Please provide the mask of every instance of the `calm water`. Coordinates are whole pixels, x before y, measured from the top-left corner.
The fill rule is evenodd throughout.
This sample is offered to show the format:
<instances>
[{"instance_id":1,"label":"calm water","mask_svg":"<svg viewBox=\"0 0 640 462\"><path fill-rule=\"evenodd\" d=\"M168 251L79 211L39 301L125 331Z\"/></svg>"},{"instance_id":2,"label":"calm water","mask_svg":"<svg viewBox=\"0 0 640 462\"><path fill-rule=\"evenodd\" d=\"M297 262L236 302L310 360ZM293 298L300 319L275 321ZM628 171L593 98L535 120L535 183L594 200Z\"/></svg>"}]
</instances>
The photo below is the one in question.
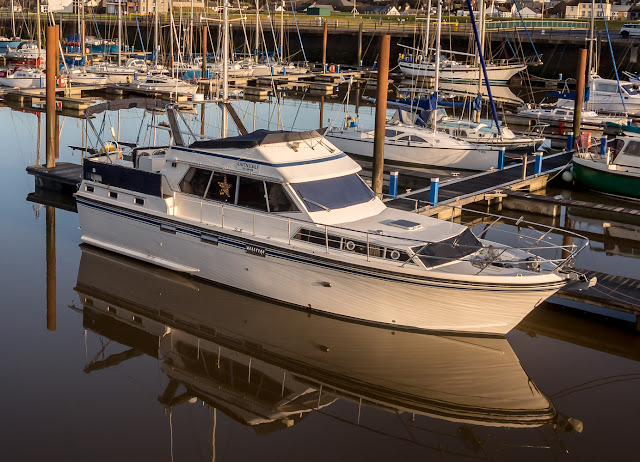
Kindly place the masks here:
<instances>
[{"instance_id":1,"label":"calm water","mask_svg":"<svg viewBox=\"0 0 640 462\"><path fill-rule=\"evenodd\" d=\"M35 183L24 168L36 163L37 116L0 108L0 137L3 141L0 186L4 200L0 269L4 322L0 326L2 389L5 399L0 434L4 461L46 460L384 460L437 459L448 460L631 460L637 458L637 417L640 411L640 337L622 323L605 322L552 307L537 309L503 340L409 334L342 322L275 305L79 245L78 215L58 209L47 217L46 208L26 200ZM604 236L577 260L578 266L638 277L638 249L632 245L637 225L584 216L570 210L571 226ZM280 114L286 128L315 128L318 124L317 102L287 103ZM150 141L154 133L138 110L120 116L121 139ZM62 118L61 161L79 162L81 155L66 146L82 144L82 121ZM256 128L276 127L276 105L257 104ZM47 227L55 245L55 275L49 271L49 303L47 297ZM237 110L249 128L253 122L253 103L238 103ZM207 133L214 133L219 125L215 108L207 107ZM325 118L336 118L340 101L325 105ZM372 109L360 109L361 120L372 121ZM111 114L105 126L117 128L117 115ZM166 132L157 129L157 143L167 142ZM200 115L191 115L194 130L200 130Z\"/></svg>"}]
</instances>

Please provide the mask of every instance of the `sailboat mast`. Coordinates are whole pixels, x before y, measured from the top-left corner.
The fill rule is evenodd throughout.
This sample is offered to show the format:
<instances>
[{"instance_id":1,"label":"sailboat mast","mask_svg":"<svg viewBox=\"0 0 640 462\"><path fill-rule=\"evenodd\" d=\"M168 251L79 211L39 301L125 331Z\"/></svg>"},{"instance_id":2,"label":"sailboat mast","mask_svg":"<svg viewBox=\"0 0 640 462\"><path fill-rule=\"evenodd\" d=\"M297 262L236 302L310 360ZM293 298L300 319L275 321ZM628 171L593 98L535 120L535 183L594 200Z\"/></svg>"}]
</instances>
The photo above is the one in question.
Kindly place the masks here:
<instances>
[{"instance_id":1,"label":"sailboat mast","mask_svg":"<svg viewBox=\"0 0 640 462\"><path fill-rule=\"evenodd\" d=\"M38 0L36 5L37 9L36 18L37 16L37 30L38 52L38 62L41 63L41 52L42 44L41 29L40 4L40 0Z\"/></svg>"},{"instance_id":2,"label":"sailboat mast","mask_svg":"<svg viewBox=\"0 0 640 462\"><path fill-rule=\"evenodd\" d=\"M586 88L590 87L592 73L593 67L593 51L594 39L595 17L595 0L592 0L591 7L590 33L588 53L588 60L587 75Z\"/></svg>"},{"instance_id":3,"label":"sailboat mast","mask_svg":"<svg viewBox=\"0 0 640 462\"><path fill-rule=\"evenodd\" d=\"M432 1L428 0L427 13L427 18L425 36L425 51L424 60L426 64L429 54L429 43L430 27L431 9Z\"/></svg>"},{"instance_id":4,"label":"sailboat mast","mask_svg":"<svg viewBox=\"0 0 640 462\"><path fill-rule=\"evenodd\" d=\"M227 0L223 0L223 41L223 99L226 104L228 101L228 78L229 44L229 21ZM228 121L228 116L226 108L223 109L222 128L222 137L227 137Z\"/></svg>"},{"instance_id":5,"label":"sailboat mast","mask_svg":"<svg viewBox=\"0 0 640 462\"><path fill-rule=\"evenodd\" d=\"M485 39L485 7L484 0L479 1L479 8L480 30L479 32L480 36L480 44L481 52L484 53ZM478 58L478 93L482 93L482 75L483 71ZM478 57L480 54L478 52Z\"/></svg>"},{"instance_id":6,"label":"sailboat mast","mask_svg":"<svg viewBox=\"0 0 640 462\"><path fill-rule=\"evenodd\" d=\"M256 63L260 60L259 59L258 52L260 44L260 27L259 6L259 2L260 1L256 0L256 18L255 39L255 48L254 50L256 54L256 59L255 57Z\"/></svg>"},{"instance_id":7,"label":"sailboat mast","mask_svg":"<svg viewBox=\"0 0 640 462\"><path fill-rule=\"evenodd\" d=\"M159 27L158 8L158 0L155 0L154 24L154 67L157 68L158 66L159 50L158 31Z\"/></svg>"},{"instance_id":8,"label":"sailboat mast","mask_svg":"<svg viewBox=\"0 0 640 462\"><path fill-rule=\"evenodd\" d=\"M11 16L12 34L12 39L16 37L15 18L14 2L15 1L11 0Z\"/></svg>"},{"instance_id":9,"label":"sailboat mast","mask_svg":"<svg viewBox=\"0 0 640 462\"><path fill-rule=\"evenodd\" d=\"M122 50L122 9L121 0L118 0L118 66L120 66L122 62L122 58L121 54Z\"/></svg>"},{"instance_id":10,"label":"sailboat mast","mask_svg":"<svg viewBox=\"0 0 640 462\"><path fill-rule=\"evenodd\" d=\"M82 53L83 63L85 57L86 59L85 37L85 26L86 28L85 19L85 0L80 0L81 6L81 29L80 33L81 35L81 39L80 43L82 48Z\"/></svg>"},{"instance_id":11,"label":"sailboat mast","mask_svg":"<svg viewBox=\"0 0 640 462\"><path fill-rule=\"evenodd\" d=\"M284 51L283 45L284 47L284 14L285 2L286 1L282 0L281 5L280 26L280 56L281 62L284 62L283 49Z\"/></svg>"},{"instance_id":12,"label":"sailboat mast","mask_svg":"<svg viewBox=\"0 0 640 462\"><path fill-rule=\"evenodd\" d=\"M440 43L441 37L441 29L442 7L442 0L437 0L437 15L436 38L435 65L434 88L436 95L436 102L435 106L432 110L433 117L432 120L432 124L434 132L436 131L437 109L437 95L439 86L440 68L440 59L441 47Z\"/></svg>"},{"instance_id":13,"label":"sailboat mast","mask_svg":"<svg viewBox=\"0 0 640 462\"><path fill-rule=\"evenodd\" d=\"M192 62L193 58L193 41L194 37L193 36L194 14L194 0L191 0L191 10L190 25L189 46L189 53L190 59Z\"/></svg>"}]
</instances>

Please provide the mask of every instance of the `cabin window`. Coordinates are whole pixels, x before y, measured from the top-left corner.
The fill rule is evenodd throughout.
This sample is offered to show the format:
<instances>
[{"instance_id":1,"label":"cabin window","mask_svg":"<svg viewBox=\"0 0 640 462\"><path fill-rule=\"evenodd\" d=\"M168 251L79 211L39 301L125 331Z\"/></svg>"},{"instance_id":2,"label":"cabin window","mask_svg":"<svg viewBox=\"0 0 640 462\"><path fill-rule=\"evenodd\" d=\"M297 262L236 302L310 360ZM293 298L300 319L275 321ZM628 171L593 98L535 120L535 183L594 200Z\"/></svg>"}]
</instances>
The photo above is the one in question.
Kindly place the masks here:
<instances>
[{"instance_id":1,"label":"cabin window","mask_svg":"<svg viewBox=\"0 0 640 462\"><path fill-rule=\"evenodd\" d=\"M385 129L385 137L390 138L398 136L403 134L403 132L391 129Z\"/></svg>"},{"instance_id":2,"label":"cabin window","mask_svg":"<svg viewBox=\"0 0 640 462\"><path fill-rule=\"evenodd\" d=\"M92 186L87 185L85 189L88 193L89 192L93 193L94 191L94 187Z\"/></svg>"},{"instance_id":3,"label":"cabin window","mask_svg":"<svg viewBox=\"0 0 640 462\"><path fill-rule=\"evenodd\" d=\"M624 151L624 155L627 155L635 157L640 157L640 142L636 141L628 141L628 143L625 150Z\"/></svg>"},{"instance_id":4,"label":"cabin window","mask_svg":"<svg viewBox=\"0 0 640 462\"><path fill-rule=\"evenodd\" d=\"M303 228L298 231L294 237L296 239L325 247L327 246L331 248L339 249L343 251L367 255L367 242L333 234L326 234L321 231L308 230ZM383 258L396 261L405 262L411 259L409 255L406 251L385 247L370 243L368 253L370 257L374 257Z\"/></svg>"},{"instance_id":5,"label":"cabin window","mask_svg":"<svg viewBox=\"0 0 640 462\"><path fill-rule=\"evenodd\" d=\"M118 197L118 193L116 192L110 191L108 194L110 198L117 199Z\"/></svg>"},{"instance_id":6,"label":"cabin window","mask_svg":"<svg viewBox=\"0 0 640 462\"><path fill-rule=\"evenodd\" d=\"M254 178L240 177L239 182L238 196L237 205L259 210L267 211L267 203L266 199L264 181L255 179Z\"/></svg>"},{"instance_id":7,"label":"cabin window","mask_svg":"<svg viewBox=\"0 0 640 462\"><path fill-rule=\"evenodd\" d=\"M135 197L134 202L136 205L144 206L144 199L140 198L136 198Z\"/></svg>"},{"instance_id":8,"label":"cabin window","mask_svg":"<svg viewBox=\"0 0 640 462\"><path fill-rule=\"evenodd\" d=\"M205 194L211 175L211 171L203 169L192 167L188 171L180 183L181 191L187 194L195 195L201 197Z\"/></svg>"},{"instance_id":9,"label":"cabin window","mask_svg":"<svg viewBox=\"0 0 640 462\"><path fill-rule=\"evenodd\" d=\"M210 185L207 194L205 198L223 202L235 203L236 197L237 176L225 173L215 172L212 177Z\"/></svg>"},{"instance_id":10,"label":"cabin window","mask_svg":"<svg viewBox=\"0 0 640 462\"><path fill-rule=\"evenodd\" d=\"M278 212L299 211L286 192L282 184L269 182L266 182L268 205L270 212Z\"/></svg>"},{"instance_id":11,"label":"cabin window","mask_svg":"<svg viewBox=\"0 0 640 462\"><path fill-rule=\"evenodd\" d=\"M422 142L426 142L424 139L418 136L414 135L410 135L399 138L399 141Z\"/></svg>"},{"instance_id":12,"label":"cabin window","mask_svg":"<svg viewBox=\"0 0 640 462\"><path fill-rule=\"evenodd\" d=\"M371 201L376 196L373 192L361 179L357 174L352 174L345 176L292 184L293 188L310 212L323 211L334 209L338 209Z\"/></svg>"},{"instance_id":13,"label":"cabin window","mask_svg":"<svg viewBox=\"0 0 640 462\"><path fill-rule=\"evenodd\" d=\"M617 93L619 92L619 88L617 83L597 82L596 87L596 91L606 92L609 93Z\"/></svg>"}]
</instances>

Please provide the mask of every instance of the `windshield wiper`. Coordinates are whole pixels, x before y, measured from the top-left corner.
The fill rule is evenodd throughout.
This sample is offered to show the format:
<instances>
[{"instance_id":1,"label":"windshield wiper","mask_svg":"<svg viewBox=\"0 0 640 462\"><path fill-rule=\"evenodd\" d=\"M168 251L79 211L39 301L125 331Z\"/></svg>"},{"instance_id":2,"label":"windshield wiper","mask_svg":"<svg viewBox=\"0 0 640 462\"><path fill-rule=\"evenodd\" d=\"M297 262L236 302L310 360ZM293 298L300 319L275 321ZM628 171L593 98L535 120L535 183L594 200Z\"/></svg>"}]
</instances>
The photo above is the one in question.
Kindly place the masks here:
<instances>
[{"instance_id":1,"label":"windshield wiper","mask_svg":"<svg viewBox=\"0 0 640 462\"><path fill-rule=\"evenodd\" d=\"M331 209L317 202L302 196L301 199L307 202L320 207L326 211L330 213Z\"/></svg>"}]
</instances>

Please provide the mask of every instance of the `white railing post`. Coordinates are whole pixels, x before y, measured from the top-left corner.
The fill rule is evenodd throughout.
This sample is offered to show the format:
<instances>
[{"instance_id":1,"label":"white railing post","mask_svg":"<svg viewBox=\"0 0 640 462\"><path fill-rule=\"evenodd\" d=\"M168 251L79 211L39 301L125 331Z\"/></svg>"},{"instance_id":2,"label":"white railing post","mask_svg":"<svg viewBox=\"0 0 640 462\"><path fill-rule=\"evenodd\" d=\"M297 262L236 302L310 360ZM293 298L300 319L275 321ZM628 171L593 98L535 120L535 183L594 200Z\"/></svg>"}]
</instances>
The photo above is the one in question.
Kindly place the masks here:
<instances>
[{"instance_id":1,"label":"white railing post","mask_svg":"<svg viewBox=\"0 0 640 462\"><path fill-rule=\"evenodd\" d=\"M224 230L224 205L221 205L221 225Z\"/></svg>"},{"instance_id":2,"label":"white railing post","mask_svg":"<svg viewBox=\"0 0 640 462\"><path fill-rule=\"evenodd\" d=\"M325 239L326 253L329 253L328 236L328 229L326 224L325 227Z\"/></svg>"},{"instance_id":3,"label":"white railing post","mask_svg":"<svg viewBox=\"0 0 640 462\"><path fill-rule=\"evenodd\" d=\"M366 235L367 239L367 260L369 263L370 259L370 254L369 237L369 233L368 231Z\"/></svg>"},{"instance_id":4,"label":"white railing post","mask_svg":"<svg viewBox=\"0 0 640 462\"><path fill-rule=\"evenodd\" d=\"M288 225L288 244L291 245L291 233L290 218L287 219Z\"/></svg>"}]
</instances>

